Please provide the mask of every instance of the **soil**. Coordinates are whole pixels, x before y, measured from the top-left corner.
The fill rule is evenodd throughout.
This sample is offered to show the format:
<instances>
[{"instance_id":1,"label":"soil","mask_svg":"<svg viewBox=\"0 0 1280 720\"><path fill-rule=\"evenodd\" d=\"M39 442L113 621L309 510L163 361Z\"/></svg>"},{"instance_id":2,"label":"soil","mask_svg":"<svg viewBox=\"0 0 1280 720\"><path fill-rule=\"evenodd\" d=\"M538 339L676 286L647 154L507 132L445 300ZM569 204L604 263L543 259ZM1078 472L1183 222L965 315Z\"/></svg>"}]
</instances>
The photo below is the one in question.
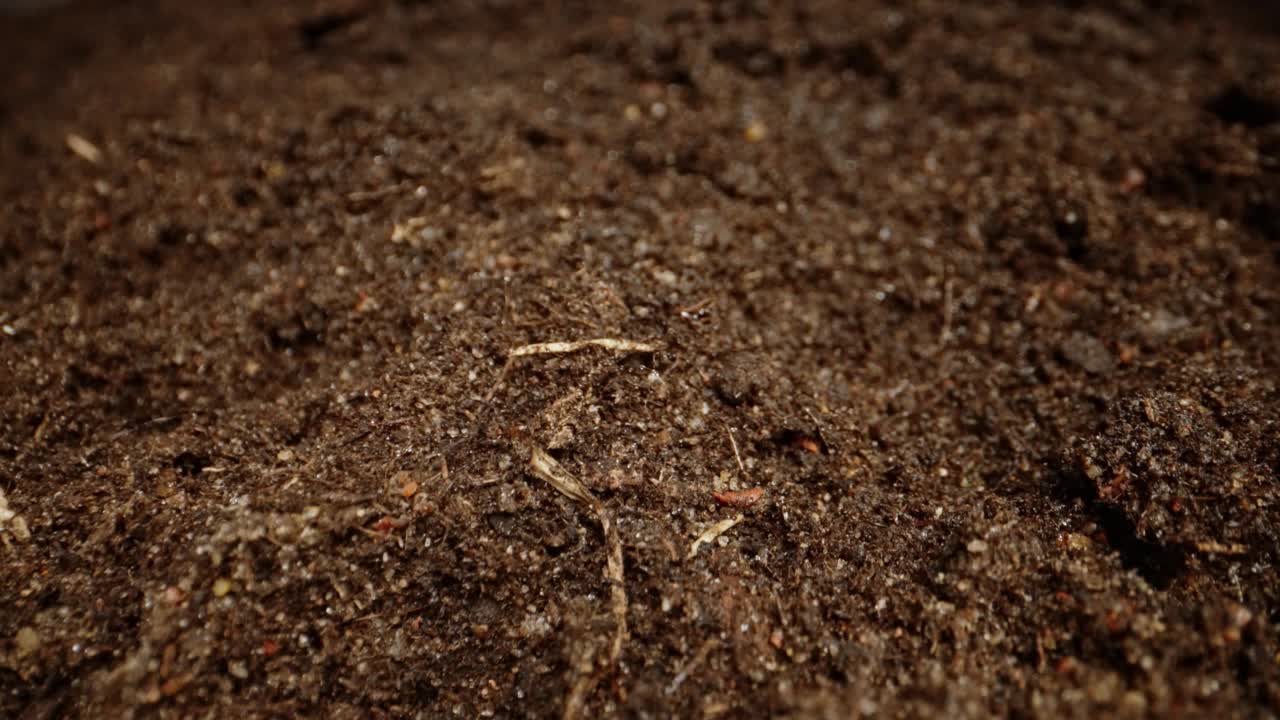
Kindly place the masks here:
<instances>
[{"instance_id":1,"label":"soil","mask_svg":"<svg viewBox=\"0 0 1280 720\"><path fill-rule=\"evenodd\" d=\"M803 2L368 1L84 2L2 22L0 38L0 556L0 717L990 717L1274 717L1280 710L1280 40L1265 11L1205 2ZM526 344L604 339L627 341L530 350Z\"/></svg>"}]
</instances>

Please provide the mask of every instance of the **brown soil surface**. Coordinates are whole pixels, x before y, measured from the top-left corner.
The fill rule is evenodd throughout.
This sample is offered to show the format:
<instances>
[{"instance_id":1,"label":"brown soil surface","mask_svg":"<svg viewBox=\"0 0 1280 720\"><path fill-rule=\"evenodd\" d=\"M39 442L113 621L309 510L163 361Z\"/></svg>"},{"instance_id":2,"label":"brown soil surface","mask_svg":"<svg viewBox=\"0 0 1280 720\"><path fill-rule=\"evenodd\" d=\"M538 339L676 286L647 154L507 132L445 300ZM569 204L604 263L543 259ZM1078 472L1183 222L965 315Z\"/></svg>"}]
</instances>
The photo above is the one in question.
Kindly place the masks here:
<instances>
[{"instance_id":1,"label":"brown soil surface","mask_svg":"<svg viewBox=\"0 0 1280 720\"><path fill-rule=\"evenodd\" d=\"M1273 716L1280 708L1280 51L1272 18L1207 2L803 2L249 2L90 2L3 23L0 44L0 472L0 717L687 717ZM526 344L600 338L653 345L512 356Z\"/></svg>"}]
</instances>

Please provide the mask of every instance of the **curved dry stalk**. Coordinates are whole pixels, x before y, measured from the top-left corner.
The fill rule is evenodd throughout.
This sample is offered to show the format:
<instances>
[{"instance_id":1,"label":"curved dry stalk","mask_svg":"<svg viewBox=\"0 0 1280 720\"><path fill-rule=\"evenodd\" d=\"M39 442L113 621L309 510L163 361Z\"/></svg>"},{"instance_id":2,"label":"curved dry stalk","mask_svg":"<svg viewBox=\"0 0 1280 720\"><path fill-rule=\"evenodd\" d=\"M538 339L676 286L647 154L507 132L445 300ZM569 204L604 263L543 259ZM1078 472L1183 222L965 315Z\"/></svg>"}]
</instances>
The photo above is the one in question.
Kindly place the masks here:
<instances>
[{"instance_id":1,"label":"curved dry stalk","mask_svg":"<svg viewBox=\"0 0 1280 720\"><path fill-rule=\"evenodd\" d=\"M610 643L607 661L602 670L615 669L620 658L627 634L627 610L628 604L625 585L622 544L612 517L604 506L587 488L546 452L535 446L530 451L530 470L533 475L546 482L563 495L588 505L592 508L601 527L607 545L606 577L610 585L610 613L614 620L615 629ZM574 671L577 675L566 700L562 716L566 720L575 720L581 713L589 696L597 684L602 673L594 670L596 652L588 652L576 665Z\"/></svg>"},{"instance_id":2,"label":"curved dry stalk","mask_svg":"<svg viewBox=\"0 0 1280 720\"><path fill-rule=\"evenodd\" d=\"M562 354L575 352L590 346L594 346L617 352L653 353L660 348L653 344L623 339L607 338L598 338L586 340L569 342L554 342L538 343L522 346L512 349L508 356L512 358L542 354Z\"/></svg>"}]
</instances>

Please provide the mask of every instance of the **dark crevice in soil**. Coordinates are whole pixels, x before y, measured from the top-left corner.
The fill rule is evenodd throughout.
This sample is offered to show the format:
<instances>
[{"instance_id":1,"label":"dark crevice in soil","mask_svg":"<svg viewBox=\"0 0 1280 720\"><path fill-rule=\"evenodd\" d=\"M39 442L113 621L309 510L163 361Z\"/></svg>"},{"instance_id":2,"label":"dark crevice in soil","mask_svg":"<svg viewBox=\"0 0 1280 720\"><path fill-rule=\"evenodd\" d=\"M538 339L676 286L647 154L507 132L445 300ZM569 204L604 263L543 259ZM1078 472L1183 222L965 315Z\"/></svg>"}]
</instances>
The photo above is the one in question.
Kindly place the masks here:
<instances>
[{"instance_id":1,"label":"dark crevice in soil","mask_svg":"<svg viewBox=\"0 0 1280 720\"><path fill-rule=\"evenodd\" d=\"M364 13L354 11L343 13L325 13L308 18L299 23L297 27L298 36L303 48L309 51L317 50L325 38L351 25L364 17Z\"/></svg>"},{"instance_id":2,"label":"dark crevice in soil","mask_svg":"<svg viewBox=\"0 0 1280 720\"><path fill-rule=\"evenodd\" d=\"M1280 122L1280 102L1251 93L1238 85L1233 85L1227 89L1210 99L1206 105L1207 109L1225 123L1236 124L1255 129Z\"/></svg>"},{"instance_id":3,"label":"dark crevice in soil","mask_svg":"<svg viewBox=\"0 0 1280 720\"><path fill-rule=\"evenodd\" d=\"M1057 471L1058 482L1055 492L1064 500L1078 499L1083 501L1083 514L1096 522L1105 535L1107 545L1117 552L1126 567L1137 571L1155 589L1166 590L1181 577L1187 566L1188 548L1178 544L1162 545L1142 538L1135 524L1124 512L1101 499L1095 484L1073 467Z\"/></svg>"}]
</instances>

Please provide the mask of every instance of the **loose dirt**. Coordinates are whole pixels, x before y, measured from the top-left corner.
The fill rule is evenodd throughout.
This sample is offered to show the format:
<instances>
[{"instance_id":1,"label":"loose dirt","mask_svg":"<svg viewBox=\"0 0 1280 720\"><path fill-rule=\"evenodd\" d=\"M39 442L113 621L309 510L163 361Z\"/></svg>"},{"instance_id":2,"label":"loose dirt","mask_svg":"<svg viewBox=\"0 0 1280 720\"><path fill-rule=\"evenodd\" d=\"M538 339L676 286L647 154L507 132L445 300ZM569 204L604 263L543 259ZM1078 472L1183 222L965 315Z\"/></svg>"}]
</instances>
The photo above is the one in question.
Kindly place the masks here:
<instances>
[{"instance_id":1,"label":"loose dirt","mask_svg":"<svg viewBox=\"0 0 1280 720\"><path fill-rule=\"evenodd\" d=\"M1 24L0 56L0 717L948 717L1271 716L1280 711L1280 35L1264 13L1195 2L671 2L86 2Z\"/></svg>"}]
</instances>

